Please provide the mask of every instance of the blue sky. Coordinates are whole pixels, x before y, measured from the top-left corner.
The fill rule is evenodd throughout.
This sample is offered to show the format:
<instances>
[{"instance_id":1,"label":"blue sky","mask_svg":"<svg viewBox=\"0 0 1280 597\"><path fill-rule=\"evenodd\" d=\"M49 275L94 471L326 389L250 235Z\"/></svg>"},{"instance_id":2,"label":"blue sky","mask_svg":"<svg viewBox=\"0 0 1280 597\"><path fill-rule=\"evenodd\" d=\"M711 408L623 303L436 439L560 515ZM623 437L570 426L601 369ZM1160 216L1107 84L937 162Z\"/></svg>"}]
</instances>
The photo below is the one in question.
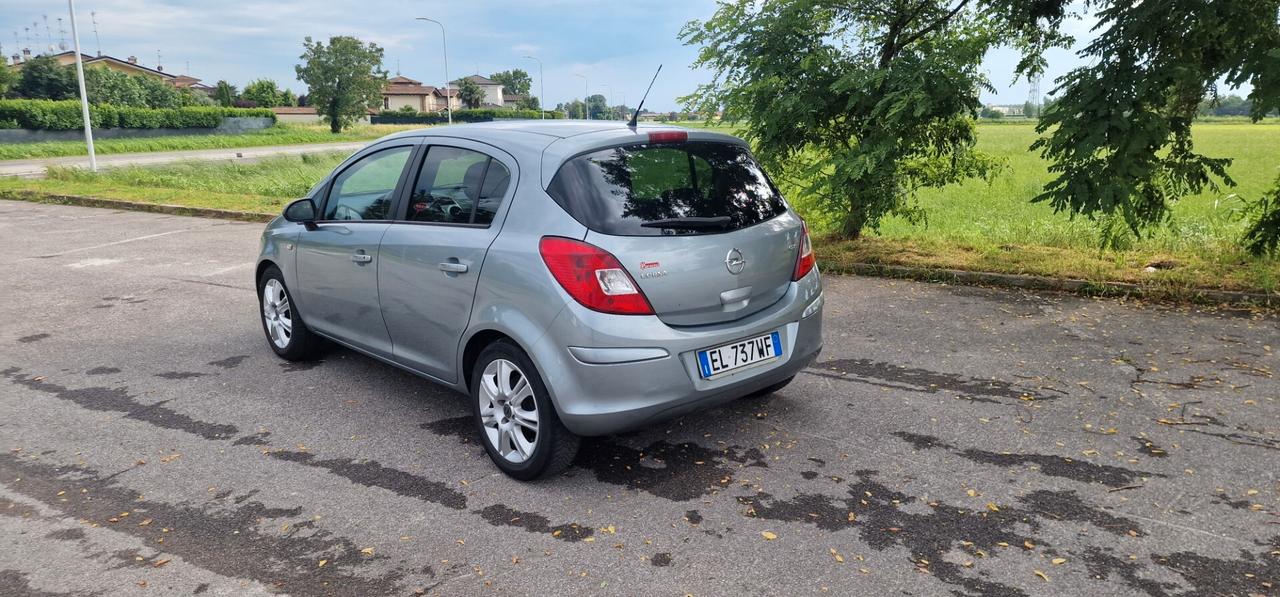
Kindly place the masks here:
<instances>
[{"instance_id":1,"label":"blue sky","mask_svg":"<svg viewBox=\"0 0 1280 597\"><path fill-rule=\"evenodd\" d=\"M406 2L327 0L288 0L261 3L208 0L78 0L82 49L90 55L98 51L88 13L95 11L103 53L122 58L135 54L143 65L156 66L158 49L166 72L188 73L209 83L225 78L240 87L253 78L268 77L299 92L305 91L293 74L304 36L324 39L341 33L377 43L386 49L386 69L438 86L444 82L440 30L436 25L412 19L424 15L446 23L450 74L454 77L523 67L534 76L534 94L538 94L538 64L521 56L539 56L545 67L545 89L548 106L584 95L584 74L591 93L612 94L612 102L635 105L658 64L665 65L645 107L657 110L678 109L677 98L709 79L709 74L690 69L696 50L682 45L676 36L685 22L710 16L715 6L712 0L650 0L623 4L565 0ZM59 16L70 40L65 0L0 0L0 43L6 56L15 53L15 30L20 45L27 45L23 27L32 27L33 46L47 44L42 15L47 15L54 44L59 42ZM1027 99L1027 83L1011 84L1015 52L1001 49L992 53L984 64L997 93L985 95L984 102L1021 103ZM1071 52L1057 51L1050 55L1050 69L1041 90L1049 92L1052 79L1079 63ZM1071 29L1086 37L1087 24L1075 23Z\"/></svg>"}]
</instances>

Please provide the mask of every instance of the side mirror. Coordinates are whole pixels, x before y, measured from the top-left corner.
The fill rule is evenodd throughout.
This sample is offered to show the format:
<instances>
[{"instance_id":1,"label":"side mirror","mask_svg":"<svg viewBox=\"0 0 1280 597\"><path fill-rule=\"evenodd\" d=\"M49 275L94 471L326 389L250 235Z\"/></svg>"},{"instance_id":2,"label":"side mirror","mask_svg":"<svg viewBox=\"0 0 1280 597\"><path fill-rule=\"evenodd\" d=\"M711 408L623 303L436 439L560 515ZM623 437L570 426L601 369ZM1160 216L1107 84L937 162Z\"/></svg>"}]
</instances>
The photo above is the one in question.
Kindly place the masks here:
<instances>
[{"instance_id":1,"label":"side mirror","mask_svg":"<svg viewBox=\"0 0 1280 597\"><path fill-rule=\"evenodd\" d=\"M305 198L293 202L286 206L283 213L284 218L290 222L301 223L310 230L315 227L314 221L316 217L316 208L314 202L309 198Z\"/></svg>"}]
</instances>

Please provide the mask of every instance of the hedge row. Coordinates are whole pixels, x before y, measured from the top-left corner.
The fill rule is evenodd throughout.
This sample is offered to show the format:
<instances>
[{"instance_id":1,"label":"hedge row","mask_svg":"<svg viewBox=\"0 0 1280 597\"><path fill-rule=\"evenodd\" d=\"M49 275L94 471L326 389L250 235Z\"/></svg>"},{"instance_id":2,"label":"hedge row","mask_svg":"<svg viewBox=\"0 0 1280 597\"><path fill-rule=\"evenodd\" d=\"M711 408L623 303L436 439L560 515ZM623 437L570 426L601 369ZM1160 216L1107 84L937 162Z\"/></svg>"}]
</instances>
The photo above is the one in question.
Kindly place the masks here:
<instances>
[{"instance_id":1,"label":"hedge row","mask_svg":"<svg viewBox=\"0 0 1280 597\"><path fill-rule=\"evenodd\" d=\"M543 113L537 110L477 109L455 110L452 116L453 122L486 122L501 119L539 119ZM371 122L375 124L438 124L448 122L448 115L443 112L409 113L396 110L388 110L372 117ZM564 118L564 113L555 111L547 111L545 117L555 119Z\"/></svg>"},{"instance_id":2,"label":"hedge row","mask_svg":"<svg viewBox=\"0 0 1280 597\"><path fill-rule=\"evenodd\" d=\"M145 129L170 128L217 128L226 117L266 117L276 119L271 109L246 109L215 107L190 107L167 109L154 109L105 105L90 105L90 120L95 128L122 128ZM20 128L34 130L76 130L83 127L81 107L79 101L73 100L56 101L46 100L0 100L0 128Z\"/></svg>"}]
</instances>

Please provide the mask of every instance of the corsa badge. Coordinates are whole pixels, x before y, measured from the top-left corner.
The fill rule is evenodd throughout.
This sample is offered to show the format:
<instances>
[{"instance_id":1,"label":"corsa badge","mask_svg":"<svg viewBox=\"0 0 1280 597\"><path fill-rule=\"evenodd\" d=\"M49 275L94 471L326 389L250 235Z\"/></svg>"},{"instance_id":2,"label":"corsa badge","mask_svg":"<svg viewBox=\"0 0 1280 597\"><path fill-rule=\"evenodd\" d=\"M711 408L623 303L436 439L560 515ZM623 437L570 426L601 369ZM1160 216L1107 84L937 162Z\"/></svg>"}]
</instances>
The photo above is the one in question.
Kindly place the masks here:
<instances>
[{"instance_id":1,"label":"corsa badge","mask_svg":"<svg viewBox=\"0 0 1280 597\"><path fill-rule=\"evenodd\" d=\"M649 279L663 277L667 275L666 270L660 270L660 262L656 261L642 261L639 265L641 272L638 276L642 279Z\"/></svg>"}]
</instances>

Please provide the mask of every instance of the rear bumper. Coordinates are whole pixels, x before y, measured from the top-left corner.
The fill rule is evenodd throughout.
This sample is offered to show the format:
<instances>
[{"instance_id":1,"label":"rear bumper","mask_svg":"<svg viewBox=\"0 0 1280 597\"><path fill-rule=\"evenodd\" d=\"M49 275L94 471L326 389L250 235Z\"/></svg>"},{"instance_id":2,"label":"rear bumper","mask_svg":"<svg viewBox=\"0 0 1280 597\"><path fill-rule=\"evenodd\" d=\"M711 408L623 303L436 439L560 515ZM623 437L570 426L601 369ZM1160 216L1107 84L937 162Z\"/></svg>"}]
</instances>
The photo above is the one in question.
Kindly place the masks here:
<instances>
[{"instance_id":1,"label":"rear bumper","mask_svg":"<svg viewBox=\"0 0 1280 597\"><path fill-rule=\"evenodd\" d=\"M822 283L816 271L792 285L782 299L758 313L730 323L688 328L668 326L656 317L604 315L572 304L563 311L531 350L564 425L575 434L587 436L611 434L649 425L660 420L730 401L794 376L816 358L822 347ZM776 331L781 335L785 354L779 359L710 380L700 378L695 353L703 349Z\"/></svg>"}]
</instances>

